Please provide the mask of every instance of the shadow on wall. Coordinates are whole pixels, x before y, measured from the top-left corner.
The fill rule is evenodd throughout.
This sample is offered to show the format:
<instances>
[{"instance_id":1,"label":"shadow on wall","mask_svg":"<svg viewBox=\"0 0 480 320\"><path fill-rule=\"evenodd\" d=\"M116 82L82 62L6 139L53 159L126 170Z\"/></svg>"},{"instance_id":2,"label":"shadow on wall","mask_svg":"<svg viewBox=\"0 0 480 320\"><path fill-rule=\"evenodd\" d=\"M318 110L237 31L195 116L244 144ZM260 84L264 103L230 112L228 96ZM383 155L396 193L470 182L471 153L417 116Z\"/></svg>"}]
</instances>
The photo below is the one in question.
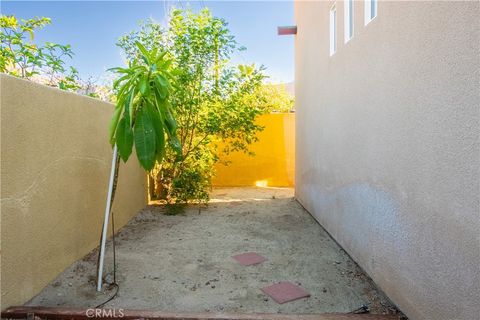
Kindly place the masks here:
<instances>
[{"instance_id":1,"label":"shadow on wall","mask_svg":"<svg viewBox=\"0 0 480 320\"><path fill-rule=\"evenodd\" d=\"M380 287L390 295L397 295L402 292L408 292L419 282L430 282L429 291L436 292L454 291L466 301L463 308L476 308L466 300L479 289L476 282L464 279L478 279L478 265L471 262L478 261L471 247L462 238L468 238L468 233L454 235L459 240L451 242L452 226L447 224L440 224L437 217L429 217L426 211L419 215L411 215L416 210L412 205L403 203L387 192L366 183L354 183L343 187L331 189L323 188L314 183L305 183L297 187L295 194L297 199L367 273L373 278L389 279ZM456 274L448 273L440 269L444 264L445 259L461 272ZM422 275L414 270L427 261L431 268L430 274ZM449 302L433 296L428 298L430 304ZM447 275L453 278L457 287L452 285ZM419 226L424 226L423 232L418 232ZM401 301L404 306L411 301ZM384 252L396 253L389 256ZM431 226L435 226L435 230L430 230ZM440 238L438 234L446 235Z\"/></svg>"},{"instance_id":2,"label":"shadow on wall","mask_svg":"<svg viewBox=\"0 0 480 320\"><path fill-rule=\"evenodd\" d=\"M354 259L365 263L364 267L369 271L375 272L377 262L382 264L382 256L376 256L376 246L382 247L393 248L402 255L406 255L410 250L409 244L403 238L408 232L401 216L399 206L396 202L388 193L373 187L366 183L359 183L333 190L325 190L316 185L312 185L305 188L311 194L307 197L314 200L309 204L299 199L310 212L325 212L329 215L314 214L315 218L324 226L331 226L329 230L334 238L341 239L340 243L351 251L354 255ZM386 229L390 231L390 237L384 238L379 242L372 241ZM368 234L358 231L360 230L369 230ZM370 241L365 241L366 237Z\"/></svg>"}]
</instances>

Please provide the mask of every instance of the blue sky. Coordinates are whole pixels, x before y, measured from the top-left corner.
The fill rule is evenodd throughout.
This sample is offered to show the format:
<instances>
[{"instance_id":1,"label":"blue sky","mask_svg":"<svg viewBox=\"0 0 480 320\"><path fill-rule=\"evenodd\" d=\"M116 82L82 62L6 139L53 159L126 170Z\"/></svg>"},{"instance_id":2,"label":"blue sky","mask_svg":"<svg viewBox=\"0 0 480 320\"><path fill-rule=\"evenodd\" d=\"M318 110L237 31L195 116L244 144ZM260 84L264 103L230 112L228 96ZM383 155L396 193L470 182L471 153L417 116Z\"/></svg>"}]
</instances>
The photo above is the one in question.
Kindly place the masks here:
<instances>
[{"instance_id":1,"label":"blue sky","mask_svg":"<svg viewBox=\"0 0 480 320\"><path fill-rule=\"evenodd\" d=\"M188 6L194 10L198 10L203 6L209 7L215 16L223 18L229 23L229 27L239 43L248 49L235 57L234 62L264 64L267 68L266 73L271 76L270 82L291 82L294 78L294 38L290 36L276 36L276 27L282 25L294 25L293 1L178 1L58 1L1 1L1 12L8 15L13 14L19 18L30 18L36 16L44 16L52 18L52 24L39 31L36 36L36 41L40 43L47 41L63 44L71 44L75 55L72 63L79 71L82 78L94 77L101 78L107 68L123 65L121 54L115 43L119 37L136 28L138 21L153 18L162 23L165 19L165 7L173 5L177 7Z\"/></svg>"}]
</instances>

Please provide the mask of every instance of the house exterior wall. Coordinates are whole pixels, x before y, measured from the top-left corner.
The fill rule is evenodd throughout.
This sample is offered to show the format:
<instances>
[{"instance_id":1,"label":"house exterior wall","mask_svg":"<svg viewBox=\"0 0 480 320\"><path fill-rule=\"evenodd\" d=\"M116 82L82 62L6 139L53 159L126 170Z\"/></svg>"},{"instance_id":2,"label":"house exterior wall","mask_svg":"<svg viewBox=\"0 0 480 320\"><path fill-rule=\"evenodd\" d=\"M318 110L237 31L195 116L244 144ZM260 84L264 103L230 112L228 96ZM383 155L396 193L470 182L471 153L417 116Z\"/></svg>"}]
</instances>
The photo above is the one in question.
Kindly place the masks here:
<instances>
[{"instance_id":1,"label":"house exterior wall","mask_svg":"<svg viewBox=\"0 0 480 320\"><path fill-rule=\"evenodd\" d=\"M250 145L249 150L254 153L254 157L243 152L233 152L228 155L222 156L220 160L230 162L228 166L218 162L216 166L216 175L213 179L213 185L216 187L259 186L278 187L294 187L295 159L295 113L273 113L260 116L257 121L257 124L263 126L264 130L257 135L258 141Z\"/></svg>"},{"instance_id":2,"label":"house exterior wall","mask_svg":"<svg viewBox=\"0 0 480 320\"><path fill-rule=\"evenodd\" d=\"M101 231L111 163L112 151L108 141L108 125L114 106L91 98L74 94L4 75L0 75L1 128L1 309L25 303L72 263L82 257L98 245ZM135 159L131 159L127 164L121 164L117 192L113 207L116 227L121 228L146 204L145 172L140 168Z\"/></svg>"},{"instance_id":3,"label":"house exterior wall","mask_svg":"<svg viewBox=\"0 0 480 320\"><path fill-rule=\"evenodd\" d=\"M297 28L296 48L296 197L404 312L412 319L477 319L480 313L480 281L479 150L479 32L479 2L378 1L378 17L364 26L363 1L354 1L354 37L348 43L344 43L343 1L337 1L337 53L329 57L329 10L334 1L297 1L295 7Z\"/></svg>"}]
</instances>

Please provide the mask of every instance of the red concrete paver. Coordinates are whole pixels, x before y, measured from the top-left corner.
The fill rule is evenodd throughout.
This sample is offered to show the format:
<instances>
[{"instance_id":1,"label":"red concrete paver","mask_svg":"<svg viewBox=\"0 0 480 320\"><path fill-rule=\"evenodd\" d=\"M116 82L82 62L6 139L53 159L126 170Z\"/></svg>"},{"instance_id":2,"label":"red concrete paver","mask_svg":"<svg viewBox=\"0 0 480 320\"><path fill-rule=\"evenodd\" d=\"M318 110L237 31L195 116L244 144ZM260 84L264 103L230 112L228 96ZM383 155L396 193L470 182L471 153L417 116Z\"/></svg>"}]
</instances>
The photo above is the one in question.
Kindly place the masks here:
<instances>
[{"instance_id":1,"label":"red concrete paver","mask_svg":"<svg viewBox=\"0 0 480 320\"><path fill-rule=\"evenodd\" d=\"M311 295L302 288L290 282L281 282L267 287L261 288L261 291L273 298L277 303L281 304L295 300L308 297Z\"/></svg>"},{"instance_id":2,"label":"red concrete paver","mask_svg":"<svg viewBox=\"0 0 480 320\"><path fill-rule=\"evenodd\" d=\"M236 255L232 257L234 259L242 265L246 266L258 264L263 262L267 260L266 258L254 252L248 252L242 254Z\"/></svg>"}]
</instances>

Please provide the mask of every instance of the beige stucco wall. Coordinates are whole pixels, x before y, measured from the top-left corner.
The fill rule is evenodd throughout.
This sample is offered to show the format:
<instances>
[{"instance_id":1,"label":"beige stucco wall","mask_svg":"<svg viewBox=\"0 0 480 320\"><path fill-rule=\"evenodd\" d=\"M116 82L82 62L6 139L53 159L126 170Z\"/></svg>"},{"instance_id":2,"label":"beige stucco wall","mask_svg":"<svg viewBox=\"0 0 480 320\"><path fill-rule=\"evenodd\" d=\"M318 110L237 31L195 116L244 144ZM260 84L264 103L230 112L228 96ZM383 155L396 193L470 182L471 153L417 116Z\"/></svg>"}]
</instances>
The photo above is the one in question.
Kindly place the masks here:
<instances>
[{"instance_id":1,"label":"beige stucco wall","mask_svg":"<svg viewBox=\"0 0 480 320\"><path fill-rule=\"evenodd\" d=\"M101 230L111 162L111 148L108 142L108 123L114 106L91 98L70 93L7 76L1 74L1 299L1 308L24 303L36 294L58 274L71 264L97 246ZM117 193L113 208L116 227L121 227L146 204L145 185L145 173L132 158L127 164L121 166Z\"/></svg>"},{"instance_id":2,"label":"beige stucco wall","mask_svg":"<svg viewBox=\"0 0 480 320\"><path fill-rule=\"evenodd\" d=\"M298 2L295 6L298 33L296 37L296 197L367 272L398 306L412 319L478 319L480 311L479 115L480 25L478 1L464 2L405 2L379 1L378 17L365 27L363 16L363 1L355 1L355 25L354 38L344 45L343 2L338 1L338 33L337 54L329 58L329 9L334 1Z\"/></svg>"}]
</instances>

